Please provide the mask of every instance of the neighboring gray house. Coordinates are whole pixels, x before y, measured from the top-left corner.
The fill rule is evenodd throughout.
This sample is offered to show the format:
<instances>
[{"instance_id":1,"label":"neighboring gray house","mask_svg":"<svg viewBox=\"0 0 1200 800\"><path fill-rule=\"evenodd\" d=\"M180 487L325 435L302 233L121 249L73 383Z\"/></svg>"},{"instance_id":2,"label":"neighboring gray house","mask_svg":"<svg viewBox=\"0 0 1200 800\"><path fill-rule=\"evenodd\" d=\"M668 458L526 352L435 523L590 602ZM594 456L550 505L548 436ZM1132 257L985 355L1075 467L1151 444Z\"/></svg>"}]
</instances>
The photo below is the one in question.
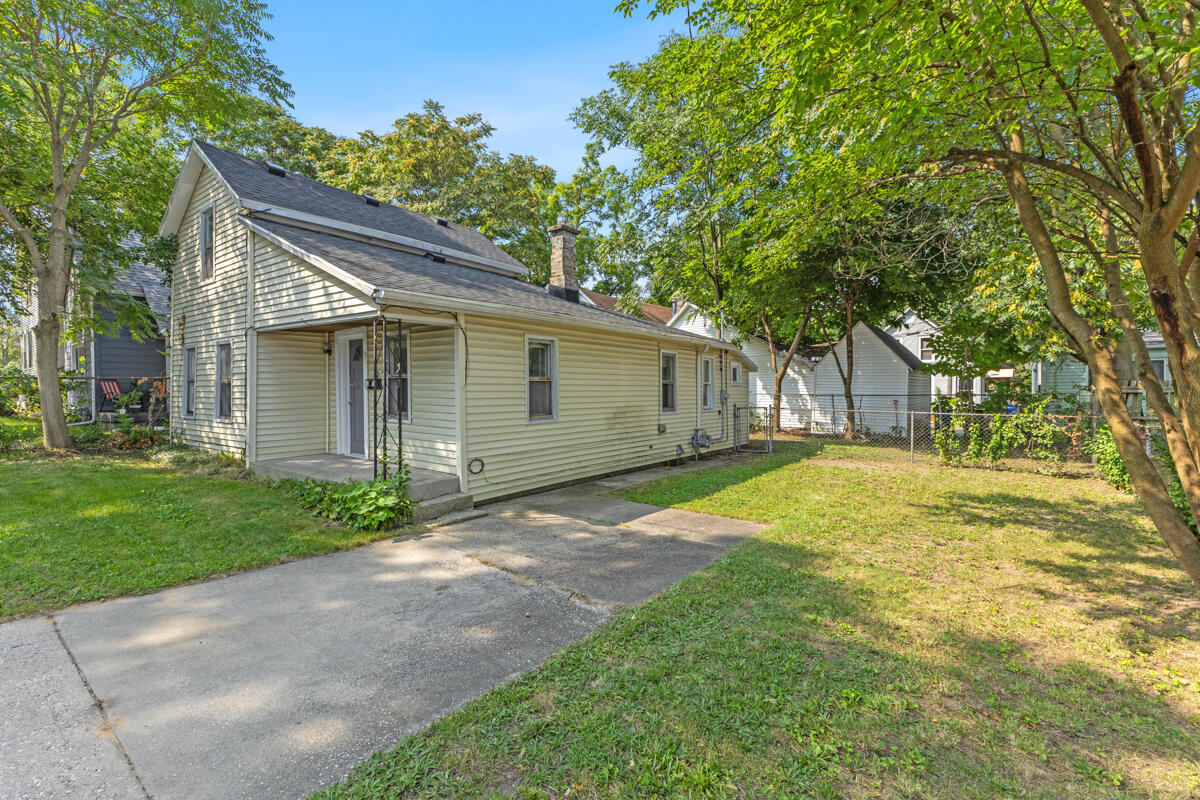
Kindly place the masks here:
<instances>
[{"instance_id":1,"label":"neighboring gray house","mask_svg":"<svg viewBox=\"0 0 1200 800\"><path fill-rule=\"evenodd\" d=\"M135 339L129 328L123 326L113 331L86 334L77 340L63 342L59 347L58 364L60 371L70 373L85 381L87 388L68 397L71 406L78 410L111 410L112 403L105 389L114 382L122 393L144 379L164 378L167 374L165 335L140 341ZM165 332L170 313L170 289L163 284L164 274L151 265L135 263L122 270L115 276L114 289L146 303L159 324L160 331ZM19 320L22 371L32 375L36 372L36 344L32 330L36 321L35 298L30 295L26 312ZM113 312L98 301L100 318L110 324L114 318ZM68 304L75 302L72 294Z\"/></svg>"}]
</instances>

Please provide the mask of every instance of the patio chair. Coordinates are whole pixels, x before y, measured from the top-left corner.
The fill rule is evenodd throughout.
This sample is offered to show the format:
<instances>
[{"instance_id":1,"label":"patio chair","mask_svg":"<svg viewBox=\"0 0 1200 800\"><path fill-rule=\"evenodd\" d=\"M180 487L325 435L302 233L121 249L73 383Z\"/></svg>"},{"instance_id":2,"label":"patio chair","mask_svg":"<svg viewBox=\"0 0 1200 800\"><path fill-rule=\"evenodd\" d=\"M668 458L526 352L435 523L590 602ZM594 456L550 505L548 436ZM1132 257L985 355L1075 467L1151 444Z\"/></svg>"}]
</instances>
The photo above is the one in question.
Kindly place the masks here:
<instances>
[{"instance_id":1,"label":"patio chair","mask_svg":"<svg viewBox=\"0 0 1200 800\"><path fill-rule=\"evenodd\" d=\"M113 380L98 380L101 398L99 403L101 411L115 411L117 407L116 402L117 398L122 394L117 381Z\"/></svg>"}]
</instances>

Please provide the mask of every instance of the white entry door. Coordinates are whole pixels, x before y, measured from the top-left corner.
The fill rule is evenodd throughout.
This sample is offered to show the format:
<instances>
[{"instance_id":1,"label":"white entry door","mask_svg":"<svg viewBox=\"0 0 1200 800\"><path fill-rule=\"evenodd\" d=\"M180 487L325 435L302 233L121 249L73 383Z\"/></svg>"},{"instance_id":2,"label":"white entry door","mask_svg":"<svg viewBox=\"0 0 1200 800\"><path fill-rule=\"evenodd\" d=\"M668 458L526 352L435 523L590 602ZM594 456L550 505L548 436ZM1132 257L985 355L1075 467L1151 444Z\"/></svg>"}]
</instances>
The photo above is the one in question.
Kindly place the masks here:
<instances>
[{"instance_id":1,"label":"white entry door","mask_svg":"<svg viewBox=\"0 0 1200 800\"><path fill-rule=\"evenodd\" d=\"M337 426L338 450L340 454L362 457L366 457L367 426L366 422L365 355L365 334L355 331L339 335L337 345Z\"/></svg>"}]
</instances>

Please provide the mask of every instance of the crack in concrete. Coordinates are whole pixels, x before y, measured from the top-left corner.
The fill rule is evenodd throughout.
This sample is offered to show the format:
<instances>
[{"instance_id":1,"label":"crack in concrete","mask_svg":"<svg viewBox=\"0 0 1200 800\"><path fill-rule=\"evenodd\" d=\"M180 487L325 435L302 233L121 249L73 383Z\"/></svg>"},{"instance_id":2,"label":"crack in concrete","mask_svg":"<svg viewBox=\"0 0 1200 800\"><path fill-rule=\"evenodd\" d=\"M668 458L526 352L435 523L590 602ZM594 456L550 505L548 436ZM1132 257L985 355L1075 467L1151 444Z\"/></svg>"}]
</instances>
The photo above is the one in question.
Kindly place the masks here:
<instances>
[{"instance_id":1,"label":"crack in concrete","mask_svg":"<svg viewBox=\"0 0 1200 800\"><path fill-rule=\"evenodd\" d=\"M55 616L51 615L49 619L53 630L61 646L77 673L83 686L93 700L93 704L100 714L102 719L101 734L102 738L110 738L119 751L127 767L146 800L153 800L133 763L107 713L102 700L98 697L92 688L78 661L71 650L60 630Z\"/></svg>"},{"instance_id":2,"label":"crack in concrete","mask_svg":"<svg viewBox=\"0 0 1200 800\"><path fill-rule=\"evenodd\" d=\"M522 572L498 563L493 562L479 556L460 550L464 555L482 565L505 573L519 582L527 583L545 587L566 595L568 600L573 600L586 605L597 606L613 611L623 608L623 604L610 602L597 599L586 594Z\"/></svg>"}]
</instances>

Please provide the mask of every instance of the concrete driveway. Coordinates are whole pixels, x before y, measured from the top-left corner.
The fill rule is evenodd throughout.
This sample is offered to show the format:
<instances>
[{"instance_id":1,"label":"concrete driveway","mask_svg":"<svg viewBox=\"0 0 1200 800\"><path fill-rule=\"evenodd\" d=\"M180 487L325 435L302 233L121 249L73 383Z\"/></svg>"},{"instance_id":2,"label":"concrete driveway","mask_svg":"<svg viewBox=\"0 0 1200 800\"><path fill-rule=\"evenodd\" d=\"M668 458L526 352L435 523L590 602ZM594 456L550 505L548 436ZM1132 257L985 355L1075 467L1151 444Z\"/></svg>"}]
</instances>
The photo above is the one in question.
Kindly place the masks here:
<instances>
[{"instance_id":1,"label":"concrete driveway","mask_svg":"<svg viewBox=\"0 0 1200 800\"><path fill-rule=\"evenodd\" d=\"M493 687L542 663L547 656L600 627L618 606L636 604L715 559L728 546L760 529L751 523L621 501L597 493L654 476L642 473L487 506L488 515L394 541L137 597L75 607L51 616L0 624L0 693L7 709L0 721L0 798L296 798L341 779L354 765Z\"/></svg>"}]
</instances>

